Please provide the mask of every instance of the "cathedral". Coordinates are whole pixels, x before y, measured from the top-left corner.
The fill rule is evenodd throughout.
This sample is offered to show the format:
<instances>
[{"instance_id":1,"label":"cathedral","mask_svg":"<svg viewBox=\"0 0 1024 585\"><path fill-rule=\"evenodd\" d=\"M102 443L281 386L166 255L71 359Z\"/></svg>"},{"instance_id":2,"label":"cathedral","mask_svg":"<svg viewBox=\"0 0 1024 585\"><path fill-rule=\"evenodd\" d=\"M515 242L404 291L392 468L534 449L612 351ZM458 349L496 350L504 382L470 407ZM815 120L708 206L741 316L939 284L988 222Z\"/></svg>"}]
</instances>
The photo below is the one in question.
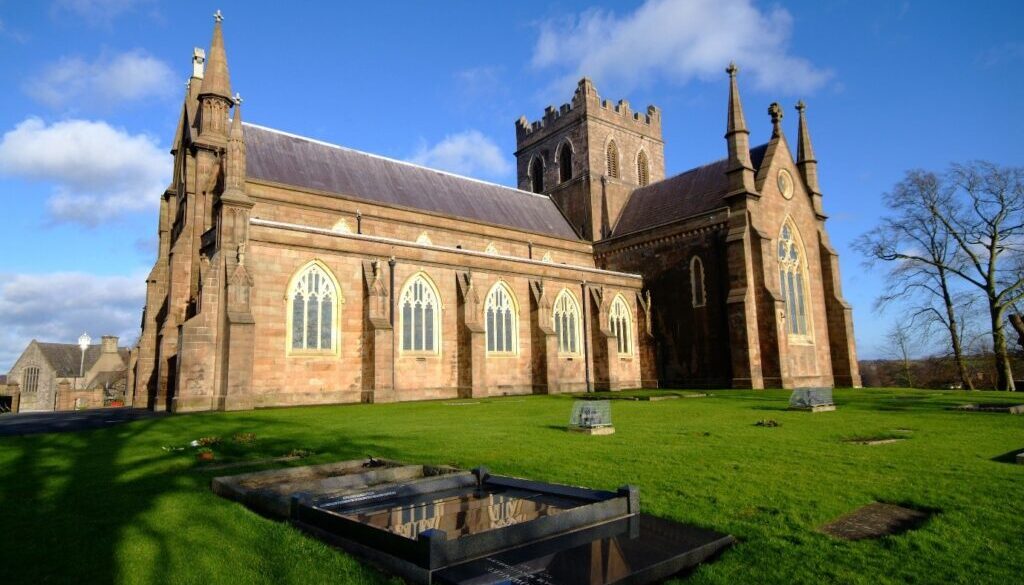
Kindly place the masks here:
<instances>
[{"instance_id":1,"label":"cathedral","mask_svg":"<svg viewBox=\"0 0 1024 585\"><path fill-rule=\"evenodd\" d=\"M219 12L208 54L197 48L173 146L173 179L160 201L158 257L148 277L140 340L131 353L129 379L136 406L175 411L236 410L260 407L613 390L642 387L701 388L783 388L860 385L850 307L841 294L838 256L828 242L815 156L802 102L795 105L799 123L795 160L781 129L782 107L771 104L772 139L752 148L739 93L738 67L729 65L724 158L666 178L660 109L633 112L628 102L603 100L589 78L580 80L569 103L547 108L539 121L516 121L518 188L502 186L367 153L243 121L241 99L233 96Z\"/></svg>"}]
</instances>

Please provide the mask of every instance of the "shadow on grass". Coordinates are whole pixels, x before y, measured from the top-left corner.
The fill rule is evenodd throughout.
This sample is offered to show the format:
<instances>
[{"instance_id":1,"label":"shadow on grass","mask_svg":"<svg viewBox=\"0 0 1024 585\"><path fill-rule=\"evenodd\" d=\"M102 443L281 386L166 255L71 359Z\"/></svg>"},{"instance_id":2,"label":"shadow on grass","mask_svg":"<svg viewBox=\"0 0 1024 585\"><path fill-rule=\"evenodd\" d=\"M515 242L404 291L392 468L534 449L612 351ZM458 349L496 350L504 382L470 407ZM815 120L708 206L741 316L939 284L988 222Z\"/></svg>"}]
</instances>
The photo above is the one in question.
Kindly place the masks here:
<instances>
[{"instance_id":1,"label":"shadow on grass","mask_svg":"<svg viewBox=\"0 0 1024 585\"><path fill-rule=\"evenodd\" d=\"M1016 449L1003 454L992 458L991 460L995 462L1017 464L1017 455L1024 452L1024 448Z\"/></svg>"},{"instance_id":2,"label":"shadow on grass","mask_svg":"<svg viewBox=\"0 0 1024 585\"><path fill-rule=\"evenodd\" d=\"M209 490L209 478L225 472L197 471L194 450L164 452L160 440L187 443L189 439L212 434L227 436L254 428L266 428L267 420L236 417L227 420L195 415L181 415L171 418L151 419L99 430L76 433L43 434L0 440L0 550L17 552L5 555L3 583L113 583L129 581L140 583L196 582L230 580L230 564L221 561L242 549L246 555L257 555L259 577L267 582L302 582L309 569L300 569L278 544L287 531L238 521L239 510L218 504ZM320 444L306 445L285 438L254 449L260 457L272 451L279 455L296 448L311 448L320 453L352 458L371 454L390 458L396 454L374 444L374 437L363 436L358 443L336 435L327 435ZM360 581L384 582L385 576L350 562ZM271 433L288 436L290 426L301 437L302 425L275 421ZM220 543L224 550L211 550L210 542ZM309 545L293 543L291 550Z\"/></svg>"}]
</instances>

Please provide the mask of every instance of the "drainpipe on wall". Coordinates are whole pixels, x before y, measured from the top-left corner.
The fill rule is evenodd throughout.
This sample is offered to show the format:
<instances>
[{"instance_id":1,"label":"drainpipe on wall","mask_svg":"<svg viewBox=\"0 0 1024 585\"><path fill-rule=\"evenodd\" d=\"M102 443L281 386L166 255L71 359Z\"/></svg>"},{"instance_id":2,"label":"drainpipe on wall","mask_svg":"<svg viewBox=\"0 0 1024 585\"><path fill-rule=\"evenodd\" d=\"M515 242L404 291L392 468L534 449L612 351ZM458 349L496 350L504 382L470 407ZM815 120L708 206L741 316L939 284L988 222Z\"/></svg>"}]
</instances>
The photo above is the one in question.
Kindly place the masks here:
<instances>
[{"instance_id":1,"label":"drainpipe on wall","mask_svg":"<svg viewBox=\"0 0 1024 585\"><path fill-rule=\"evenodd\" d=\"M586 392L591 392L591 379L589 357L589 349L590 325L592 321L590 307L590 300L586 290L586 280L581 283L581 297L583 300L583 308L584 312L583 321L583 340L585 375Z\"/></svg>"},{"instance_id":2,"label":"drainpipe on wall","mask_svg":"<svg viewBox=\"0 0 1024 585\"><path fill-rule=\"evenodd\" d=\"M390 284L389 291L390 321L392 328L392 341L391 354L392 368L391 372L392 376L392 392L397 394L396 383L396 344L400 341L396 338L397 334L395 328L395 301L394 297L395 279L395 269L397 262L396 257L392 256L388 259Z\"/></svg>"}]
</instances>

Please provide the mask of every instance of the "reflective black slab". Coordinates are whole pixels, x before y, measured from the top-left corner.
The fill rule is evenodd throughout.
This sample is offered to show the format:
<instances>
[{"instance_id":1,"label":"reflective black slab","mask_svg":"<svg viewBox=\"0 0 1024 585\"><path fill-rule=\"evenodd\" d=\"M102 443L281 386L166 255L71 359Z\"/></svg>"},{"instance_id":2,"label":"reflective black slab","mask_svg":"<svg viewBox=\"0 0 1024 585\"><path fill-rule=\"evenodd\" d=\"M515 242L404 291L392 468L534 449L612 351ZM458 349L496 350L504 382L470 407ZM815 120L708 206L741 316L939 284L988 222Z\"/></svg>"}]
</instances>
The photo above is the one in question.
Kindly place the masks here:
<instances>
[{"instance_id":1,"label":"reflective black slab","mask_svg":"<svg viewBox=\"0 0 1024 585\"><path fill-rule=\"evenodd\" d=\"M493 585L513 583L517 585L638 585L660 580L692 568L735 542L731 536L643 514L634 516L548 539L443 569L434 574L431 582L452 585Z\"/></svg>"}]
</instances>

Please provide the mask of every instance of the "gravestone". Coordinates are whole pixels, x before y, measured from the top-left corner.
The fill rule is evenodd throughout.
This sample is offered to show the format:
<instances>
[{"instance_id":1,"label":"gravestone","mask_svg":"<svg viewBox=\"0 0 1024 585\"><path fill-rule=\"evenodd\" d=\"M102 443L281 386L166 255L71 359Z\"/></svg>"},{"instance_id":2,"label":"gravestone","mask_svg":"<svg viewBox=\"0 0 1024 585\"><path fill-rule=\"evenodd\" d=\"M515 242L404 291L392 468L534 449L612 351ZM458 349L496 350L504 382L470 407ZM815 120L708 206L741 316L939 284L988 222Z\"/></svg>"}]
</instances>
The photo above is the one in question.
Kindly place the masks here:
<instances>
[{"instance_id":1,"label":"gravestone","mask_svg":"<svg viewBox=\"0 0 1024 585\"><path fill-rule=\"evenodd\" d=\"M608 435L615 433L611 417L611 400L578 400L574 402L569 424L568 431L594 435Z\"/></svg>"},{"instance_id":2,"label":"gravestone","mask_svg":"<svg viewBox=\"0 0 1024 585\"><path fill-rule=\"evenodd\" d=\"M789 406L790 410L803 410L813 412L834 411L835 407L832 394L832 388L822 387L814 388L802 388L794 389L790 397Z\"/></svg>"}]
</instances>

